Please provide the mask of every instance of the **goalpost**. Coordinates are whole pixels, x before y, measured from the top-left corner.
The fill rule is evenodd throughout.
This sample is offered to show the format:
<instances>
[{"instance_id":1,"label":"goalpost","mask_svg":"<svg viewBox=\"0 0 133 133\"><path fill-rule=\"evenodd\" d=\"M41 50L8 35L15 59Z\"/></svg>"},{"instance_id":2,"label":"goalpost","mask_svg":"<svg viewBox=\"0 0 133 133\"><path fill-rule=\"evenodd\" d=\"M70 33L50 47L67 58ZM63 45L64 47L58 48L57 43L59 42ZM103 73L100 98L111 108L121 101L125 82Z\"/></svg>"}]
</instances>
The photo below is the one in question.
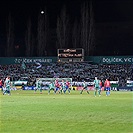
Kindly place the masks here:
<instances>
[{"instance_id":1,"label":"goalpost","mask_svg":"<svg viewBox=\"0 0 133 133\"><path fill-rule=\"evenodd\" d=\"M61 81L64 80L64 82L69 81L71 84L72 82L72 78L40 78L36 78L36 84L38 81L42 81L41 82L42 89L47 90L49 85L51 82L55 82L56 79L57 79L59 83L63 82Z\"/></svg>"},{"instance_id":2,"label":"goalpost","mask_svg":"<svg viewBox=\"0 0 133 133\"><path fill-rule=\"evenodd\" d=\"M46 82L54 82L56 79L60 82L62 82L63 79L66 83L66 81L72 82L72 78L36 78L36 81L41 80L39 81Z\"/></svg>"}]
</instances>

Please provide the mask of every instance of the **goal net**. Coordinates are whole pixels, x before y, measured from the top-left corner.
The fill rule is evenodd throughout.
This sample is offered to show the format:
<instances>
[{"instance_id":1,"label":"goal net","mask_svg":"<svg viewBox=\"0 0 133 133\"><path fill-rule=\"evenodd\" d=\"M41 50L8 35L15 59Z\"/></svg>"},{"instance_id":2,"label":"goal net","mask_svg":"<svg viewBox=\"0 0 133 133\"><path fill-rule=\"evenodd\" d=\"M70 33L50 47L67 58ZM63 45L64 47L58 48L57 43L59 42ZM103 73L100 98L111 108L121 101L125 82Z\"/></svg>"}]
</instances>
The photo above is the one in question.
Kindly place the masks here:
<instances>
[{"instance_id":1,"label":"goal net","mask_svg":"<svg viewBox=\"0 0 133 133\"><path fill-rule=\"evenodd\" d=\"M42 89L45 89L43 90L48 89L48 87L51 82L55 82L55 80L58 80L59 84L63 81L61 80L64 80L64 82L69 81L71 84L72 82L72 78L36 78L36 84L39 80L41 83Z\"/></svg>"}]
</instances>

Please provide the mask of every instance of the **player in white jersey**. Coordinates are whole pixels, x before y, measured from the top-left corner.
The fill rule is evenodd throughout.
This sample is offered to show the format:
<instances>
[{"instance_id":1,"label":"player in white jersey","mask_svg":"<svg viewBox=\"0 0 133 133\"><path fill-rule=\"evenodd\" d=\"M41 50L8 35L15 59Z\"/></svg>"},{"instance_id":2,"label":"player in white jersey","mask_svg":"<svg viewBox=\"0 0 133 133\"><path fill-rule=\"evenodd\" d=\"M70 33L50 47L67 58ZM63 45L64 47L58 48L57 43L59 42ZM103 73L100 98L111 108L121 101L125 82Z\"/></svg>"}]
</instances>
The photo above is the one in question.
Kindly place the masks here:
<instances>
[{"instance_id":1,"label":"player in white jersey","mask_svg":"<svg viewBox=\"0 0 133 133\"><path fill-rule=\"evenodd\" d=\"M8 75L4 83L4 85L5 91L4 89L3 94L4 96L7 92L8 95L11 95L10 88L11 82L10 81L10 77Z\"/></svg>"},{"instance_id":2,"label":"player in white jersey","mask_svg":"<svg viewBox=\"0 0 133 133\"><path fill-rule=\"evenodd\" d=\"M42 85L41 87L42 83L40 80L37 80L36 82L36 86L34 92L35 94L37 90L39 90L41 95L42 93Z\"/></svg>"}]
</instances>

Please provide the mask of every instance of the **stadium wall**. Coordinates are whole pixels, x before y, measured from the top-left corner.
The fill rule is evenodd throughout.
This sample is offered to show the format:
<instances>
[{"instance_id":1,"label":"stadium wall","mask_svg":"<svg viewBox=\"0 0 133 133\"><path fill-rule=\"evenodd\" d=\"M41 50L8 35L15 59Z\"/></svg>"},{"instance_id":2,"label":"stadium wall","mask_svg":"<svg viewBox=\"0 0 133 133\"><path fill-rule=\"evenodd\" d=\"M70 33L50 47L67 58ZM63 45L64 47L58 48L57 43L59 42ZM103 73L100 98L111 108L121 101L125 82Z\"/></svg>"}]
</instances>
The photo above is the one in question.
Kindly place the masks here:
<instances>
[{"instance_id":1,"label":"stadium wall","mask_svg":"<svg viewBox=\"0 0 133 133\"><path fill-rule=\"evenodd\" d=\"M133 64L133 56L86 56L85 59L85 61L87 61L98 64Z\"/></svg>"},{"instance_id":2,"label":"stadium wall","mask_svg":"<svg viewBox=\"0 0 133 133\"><path fill-rule=\"evenodd\" d=\"M26 64L42 63L51 62L56 62L57 61L57 57L27 57L29 58L25 57L27 58L23 57L19 57L15 58L16 57L9 57L11 58L7 57L0 57L0 63L1 65L16 64L21 64L22 62Z\"/></svg>"},{"instance_id":3,"label":"stadium wall","mask_svg":"<svg viewBox=\"0 0 133 133\"><path fill-rule=\"evenodd\" d=\"M95 64L133 64L133 56L85 56L84 59L84 61L89 62ZM58 60L58 58L56 57L27 57L29 58L21 57L16 57L18 58L12 57L0 57L0 65L16 64L21 64L22 62L27 64L34 63L32 64L39 62L37 63L42 63L42 64L47 62L51 63L49 62L57 62Z\"/></svg>"}]
</instances>

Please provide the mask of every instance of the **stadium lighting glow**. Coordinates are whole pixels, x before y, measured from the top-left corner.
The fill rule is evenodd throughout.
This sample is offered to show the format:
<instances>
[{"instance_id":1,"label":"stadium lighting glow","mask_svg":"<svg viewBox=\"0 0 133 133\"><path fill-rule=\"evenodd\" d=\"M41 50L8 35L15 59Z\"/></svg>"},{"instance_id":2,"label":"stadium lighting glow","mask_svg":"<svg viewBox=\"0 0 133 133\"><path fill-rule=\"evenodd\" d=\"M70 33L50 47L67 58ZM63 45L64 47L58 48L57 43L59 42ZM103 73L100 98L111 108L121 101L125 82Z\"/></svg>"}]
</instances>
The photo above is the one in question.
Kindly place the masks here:
<instances>
[{"instance_id":1,"label":"stadium lighting glow","mask_svg":"<svg viewBox=\"0 0 133 133\"><path fill-rule=\"evenodd\" d=\"M44 14L44 11L41 11L41 14Z\"/></svg>"}]
</instances>

